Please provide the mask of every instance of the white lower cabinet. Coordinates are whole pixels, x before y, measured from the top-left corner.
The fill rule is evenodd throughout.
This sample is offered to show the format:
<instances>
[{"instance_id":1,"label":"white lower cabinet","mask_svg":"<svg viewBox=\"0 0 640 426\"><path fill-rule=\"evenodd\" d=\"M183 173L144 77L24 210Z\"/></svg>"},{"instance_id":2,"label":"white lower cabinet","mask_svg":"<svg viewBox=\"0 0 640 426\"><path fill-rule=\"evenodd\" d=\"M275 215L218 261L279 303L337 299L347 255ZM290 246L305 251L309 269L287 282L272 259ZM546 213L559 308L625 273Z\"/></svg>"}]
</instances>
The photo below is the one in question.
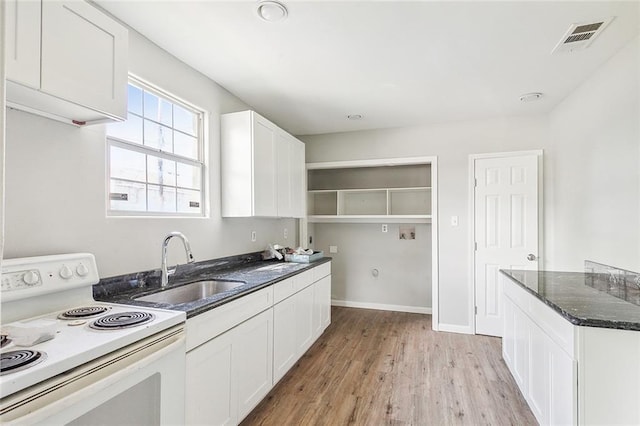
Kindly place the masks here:
<instances>
[{"instance_id":1,"label":"white lower cabinet","mask_svg":"<svg viewBox=\"0 0 640 426\"><path fill-rule=\"evenodd\" d=\"M504 314L503 357L524 397L537 420L544 425L572 425L578 423L577 408L578 383L577 378L577 361L573 357L573 344L566 339L573 326L548 307L513 284L505 280Z\"/></svg>"},{"instance_id":2,"label":"white lower cabinet","mask_svg":"<svg viewBox=\"0 0 640 426\"><path fill-rule=\"evenodd\" d=\"M232 380L232 362L233 334L231 330L187 353L186 360L186 424L191 425L209 424L214 425L233 425L237 423L237 398L233 397L237 394L235 387L236 381Z\"/></svg>"},{"instance_id":3,"label":"white lower cabinet","mask_svg":"<svg viewBox=\"0 0 640 426\"><path fill-rule=\"evenodd\" d=\"M273 313L271 308L187 353L187 381L186 400L187 424L206 424L219 425L236 424L254 408L270 390L272 386L272 351Z\"/></svg>"},{"instance_id":4,"label":"white lower cabinet","mask_svg":"<svg viewBox=\"0 0 640 426\"><path fill-rule=\"evenodd\" d=\"M292 296L275 305L273 309L274 311L274 331L273 380L275 384L285 375L298 359L298 346L296 336L296 297Z\"/></svg>"},{"instance_id":5,"label":"white lower cabinet","mask_svg":"<svg viewBox=\"0 0 640 426\"><path fill-rule=\"evenodd\" d=\"M304 353L312 344L314 340L314 328L313 324L314 310L314 286L312 285L302 290L294 296L296 299L296 338L298 350L300 354Z\"/></svg>"},{"instance_id":6,"label":"white lower cabinet","mask_svg":"<svg viewBox=\"0 0 640 426\"><path fill-rule=\"evenodd\" d=\"M277 303L274 307L274 384L278 382L311 346L330 324L331 300L331 276L327 275L317 280L318 275L306 276L301 275L298 282L301 282L302 289ZM322 269L319 276L330 273L330 264L324 264ZM283 281L281 286L284 290L289 288L289 283ZM278 287L274 293L279 294ZM308 285L309 280L314 281Z\"/></svg>"},{"instance_id":7,"label":"white lower cabinet","mask_svg":"<svg viewBox=\"0 0 640 426\"><path fill-rule=\"evenodd\" d=\"M273 309L270 309L238 326L235 330L232 364L232 377L237 381L238 403L238 420L243 419L263 398L271 390L273 382Z\"/></svg>"},{"instance_id":8,"label":"white lower cabinet","mask_svg":"<svg viewBox=\"0 0 640 426\"><path fill-rule=\"evenodd\" d=\"M330 323L330 295L331 287L330 262L312 269L192 318L187 321L186 394L186 425L234 425L243 420L316 340Z\"/></svg>"}]
</instances>

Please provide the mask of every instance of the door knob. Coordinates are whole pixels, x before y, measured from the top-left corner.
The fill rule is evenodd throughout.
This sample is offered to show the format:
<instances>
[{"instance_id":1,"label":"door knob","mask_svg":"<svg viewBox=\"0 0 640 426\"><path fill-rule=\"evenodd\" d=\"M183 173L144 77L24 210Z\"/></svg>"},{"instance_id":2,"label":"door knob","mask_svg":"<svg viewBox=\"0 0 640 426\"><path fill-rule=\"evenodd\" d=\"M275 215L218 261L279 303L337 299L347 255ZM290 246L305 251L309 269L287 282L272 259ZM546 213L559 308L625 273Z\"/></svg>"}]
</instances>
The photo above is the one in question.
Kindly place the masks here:
<instances>
[{"instance_id":1,"label":"door knob","mask_svg":"<svg viewBox=\"0 0 640 426\"><path fill-rule=\"evenodd\" d=\"M537 259L535 255L533 254L528 254L527 256L527 260L531 261L535 261Z\"/></svg>"}]
</instances>

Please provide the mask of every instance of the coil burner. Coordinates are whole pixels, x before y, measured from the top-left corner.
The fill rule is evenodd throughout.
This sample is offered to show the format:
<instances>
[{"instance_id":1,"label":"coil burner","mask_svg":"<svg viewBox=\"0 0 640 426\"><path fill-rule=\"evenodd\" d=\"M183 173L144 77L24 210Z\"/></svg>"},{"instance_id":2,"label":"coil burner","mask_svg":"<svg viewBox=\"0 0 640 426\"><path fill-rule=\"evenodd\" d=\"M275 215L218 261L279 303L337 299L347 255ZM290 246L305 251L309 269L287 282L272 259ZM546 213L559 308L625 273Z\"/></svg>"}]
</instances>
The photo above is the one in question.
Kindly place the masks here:
<instances>
[{"instance_id":1,"label":"coil burner","mask_svg":"<svg viewBox=\"0 0 640 426\"><path fill-rule=\"evenodd\" d=\"M0 375L4 375L26 369L35 365L46 359L46 353L32 350L15 350L0 354Z\"/></svg>"},{"instance_id":2,"label":"coil burner","mask_svg":"<svg viewBox=\"0 0 640 426\"><path fill-rule=\"evenodd\" d=\"M63 320L78 319L83 319L96 317L105 313L109 311L112 307L96 306L87 306L85 307L81 307L68 310L59 314L58 318Z\"/></svg>"},{"instance_id":3,"label":"coil burner","mask_svg":"<svg viewBox=\"0 0 640 426\"><path fill-rule=\"evenodd\" d=\"M11 339L7 336L9 335L1 334L0 337L0 348L4 347L10 343L11 343Z\"/></svg>"},{"instance_id":4,"label":"coil burner","mask_svg":"<svg viewBox=\"0 0 640 426\"><path fill-rule=\"evenodd\" d=\"M126 312L107 315L96 320L89 324L90 327L97 330L114 330L139 326L154 320L155 316L153 314L145 312L139 312L134 311L130 312Z\"/></svg>"}]
</instances>

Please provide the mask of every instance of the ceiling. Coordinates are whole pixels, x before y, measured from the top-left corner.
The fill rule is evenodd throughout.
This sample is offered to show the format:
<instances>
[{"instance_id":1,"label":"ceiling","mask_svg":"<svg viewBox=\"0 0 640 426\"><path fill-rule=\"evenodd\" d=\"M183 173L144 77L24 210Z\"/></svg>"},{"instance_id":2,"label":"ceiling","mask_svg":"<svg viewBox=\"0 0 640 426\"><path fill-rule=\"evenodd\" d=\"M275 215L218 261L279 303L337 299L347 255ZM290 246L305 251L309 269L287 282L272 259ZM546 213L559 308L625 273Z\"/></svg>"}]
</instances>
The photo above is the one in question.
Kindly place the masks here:
<instances>
[{"instance_id":1,"label":"ceiling","mask_svg":"<svg viewBox=\"0 0 640 426\"><path fill-rule=\"evenodd\" d=\"M397 1L284 1L289 13L286 21L264 22L256 14L257 1L210 1L96 0L100 6L172 54L217 82L262 114L293 134L300 135L426 124L548 112L640 31L640 2L548 1L498 2L478 1L405 2ZM593 22L615 16L613 21L586 50L552 55L551 51L573 23ZM518 96L528 92L544 92L544 97L536 102L522 103ZM361 120L347 120L348 114L362 114Z\"/></svg>"}]
</instances>

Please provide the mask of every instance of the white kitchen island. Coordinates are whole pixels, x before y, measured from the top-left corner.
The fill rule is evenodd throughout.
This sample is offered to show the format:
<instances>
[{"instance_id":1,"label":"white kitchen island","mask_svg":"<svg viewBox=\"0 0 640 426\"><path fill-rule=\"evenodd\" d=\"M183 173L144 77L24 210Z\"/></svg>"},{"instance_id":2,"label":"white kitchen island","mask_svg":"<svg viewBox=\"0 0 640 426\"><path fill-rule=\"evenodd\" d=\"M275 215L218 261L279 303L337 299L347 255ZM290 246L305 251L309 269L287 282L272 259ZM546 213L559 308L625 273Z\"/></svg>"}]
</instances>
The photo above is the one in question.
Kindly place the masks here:
<instances>
[{"instance_id":1,"label":"white kitchen island","mask_svg":"<svg viewBox=\"0 0 640 426\"><path fill-rule=\"evenodd\" d=\"M640 291L633 277L610 282L607 275L592 273L504 270L502 274L504 289L505 325L503 340L503 357L532 411L541 424L629 425L640 424L640 302Z\"/></svg>"}]
</instances>

